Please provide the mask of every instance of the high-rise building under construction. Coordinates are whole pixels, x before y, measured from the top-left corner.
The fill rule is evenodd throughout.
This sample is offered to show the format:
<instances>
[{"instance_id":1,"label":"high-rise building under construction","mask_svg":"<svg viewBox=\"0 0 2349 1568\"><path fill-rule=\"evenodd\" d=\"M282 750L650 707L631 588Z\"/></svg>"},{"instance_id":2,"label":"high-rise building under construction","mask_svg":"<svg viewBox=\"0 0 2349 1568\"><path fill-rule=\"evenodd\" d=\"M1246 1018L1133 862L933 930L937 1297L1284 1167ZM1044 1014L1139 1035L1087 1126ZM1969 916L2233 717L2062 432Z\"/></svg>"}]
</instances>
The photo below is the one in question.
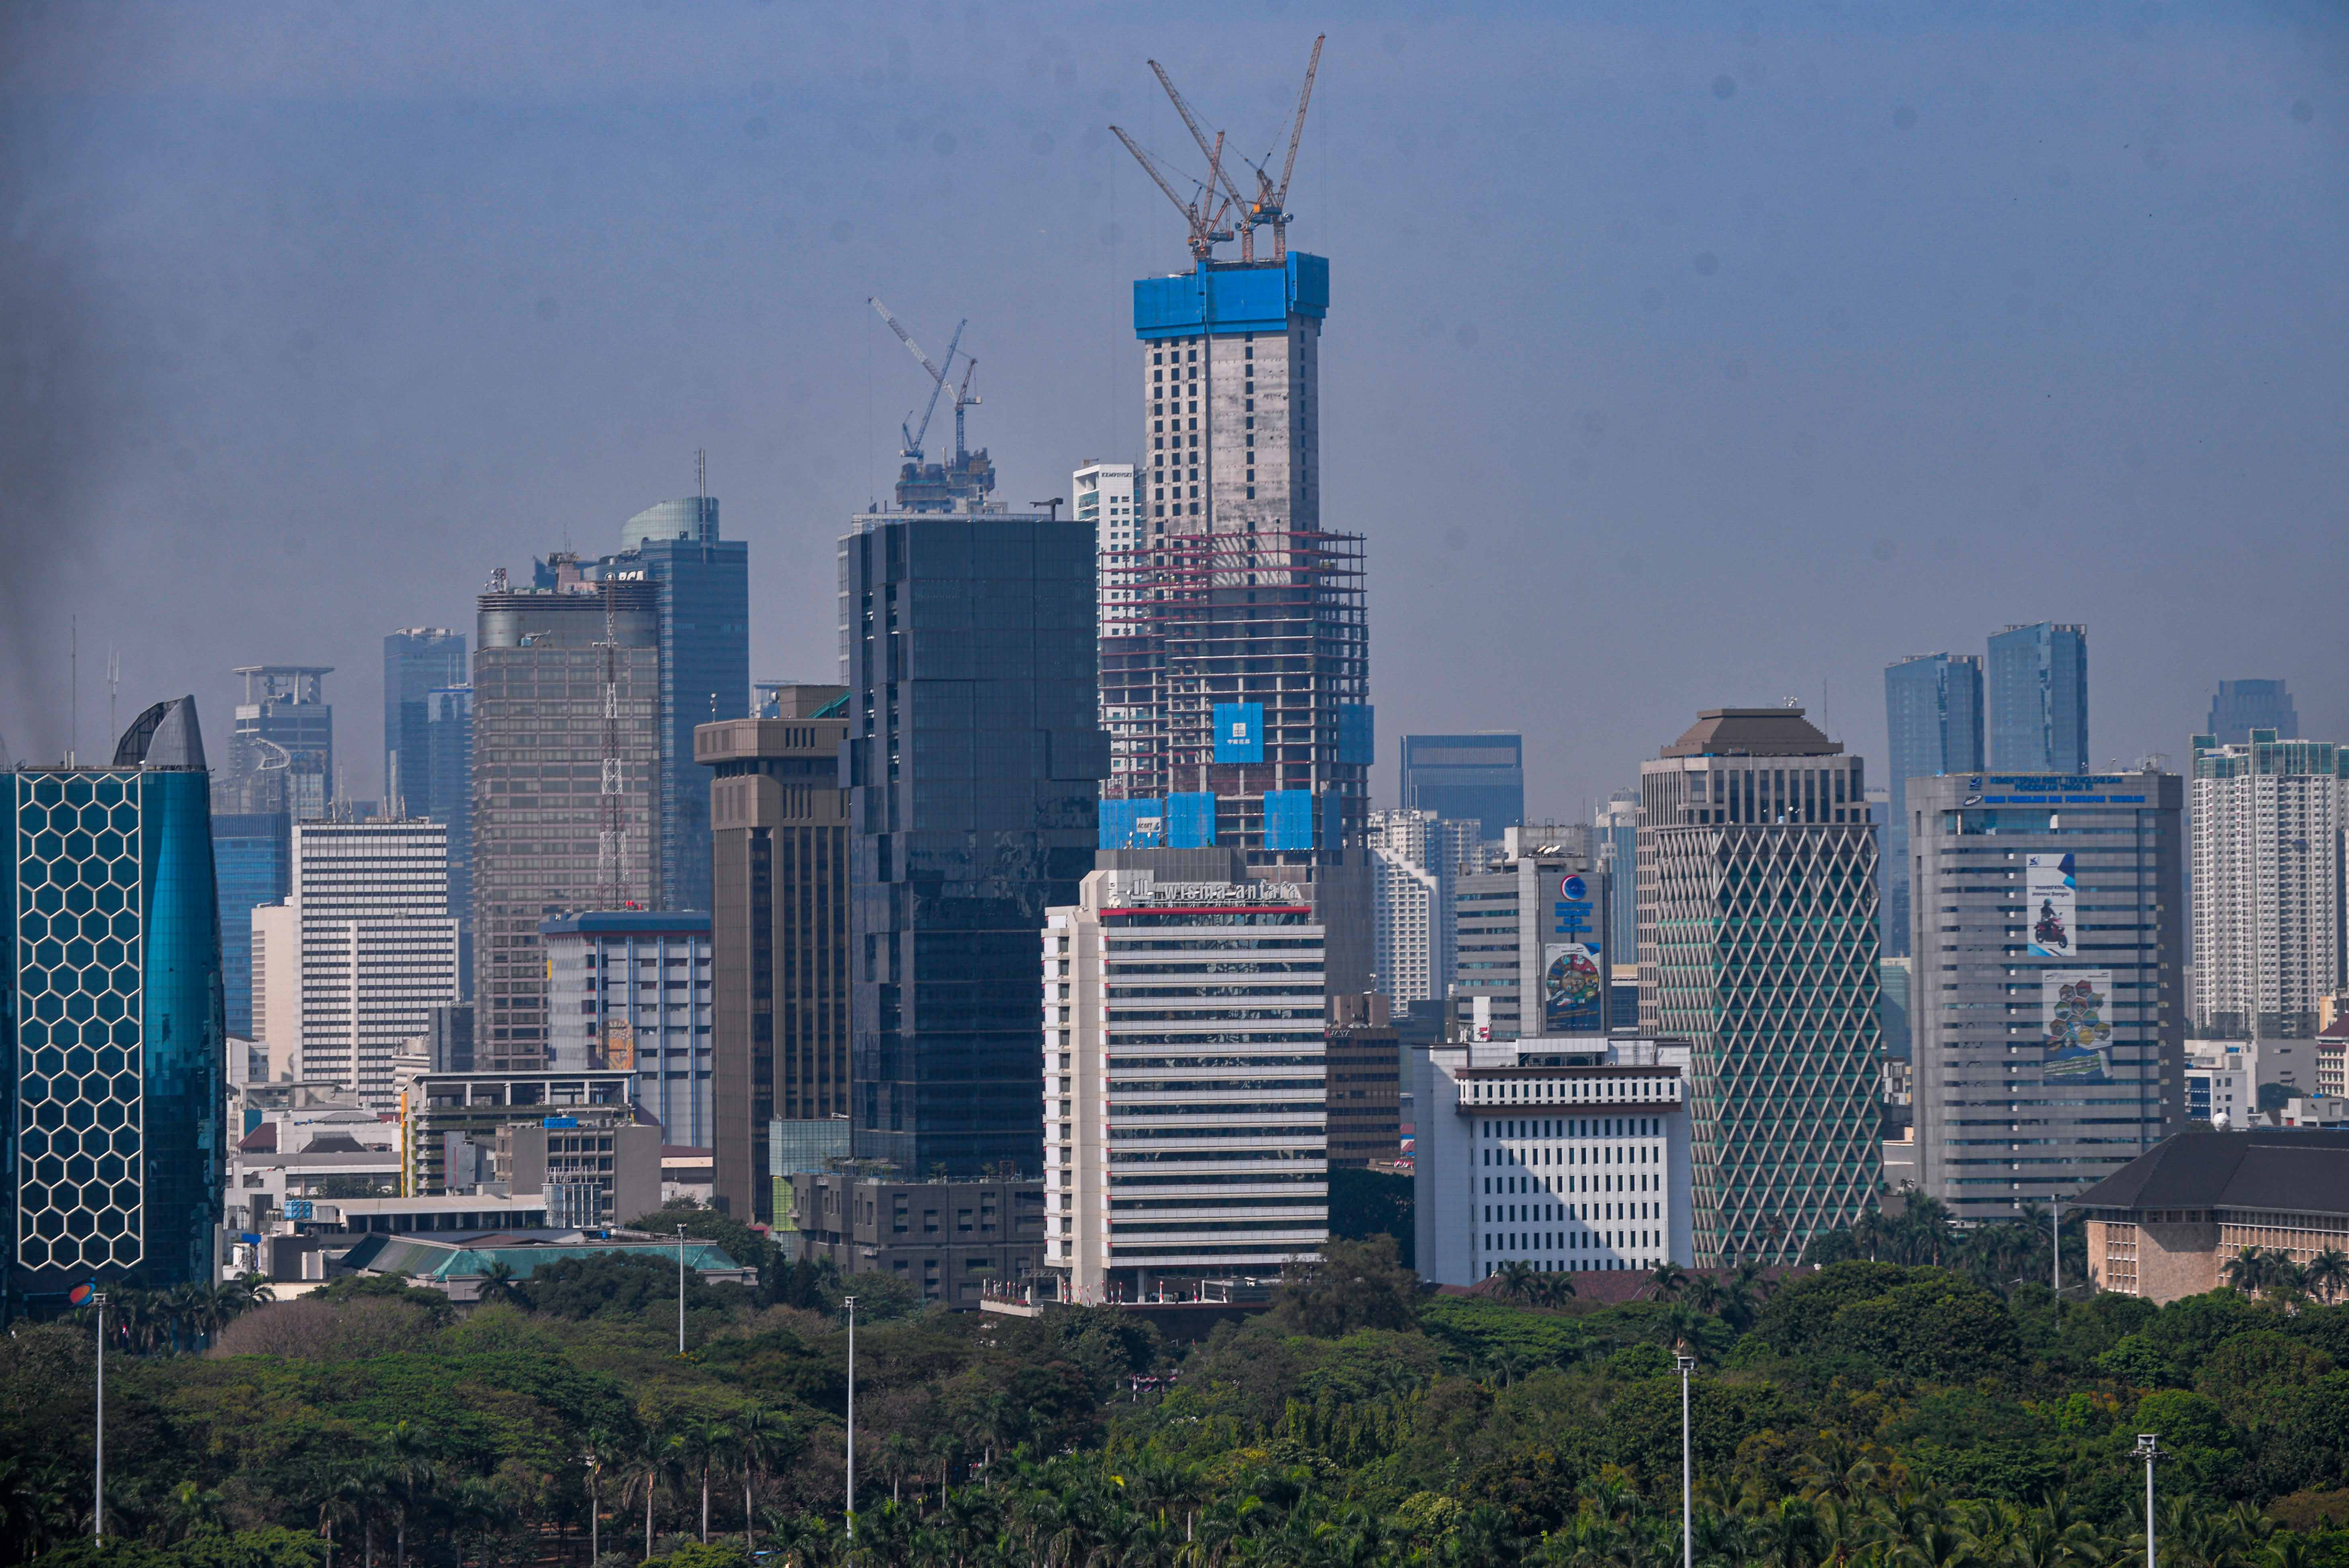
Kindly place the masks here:
<instances>
[{"instance_id":1,"label":"high-rise building under construction","mask_svg":"<svg viewBox=\"0 0 2349 1568\"><path fill-rule=\"evenodd\" d=\"M1136 282L1133 323L1142 346L1148 467L1136 473L1140 521L1131 541L1104 539L1105 564L1121 592L1102 603L1102 721L1112 736L1112 779L1103 832L1131 843L1137 823L1156 820L1167 847L1241 847L1258 863L1318 859L1361 839L1373 748L1361 536L1322 527L1319 463L1319 344L1329 295L1326 260L1293 252L1278 263L1202 263L1194 272Z\"/></svg>"},{"instance_id":2,"label":"high-rise building under construction","mask_svg":"<svg viewBox=\"0 0 2349 1568\"><path fill-rule=\"evenodd\" d=\"M1102 718L1113 746L1102 821L1103 847L1234 847L1256 864L1335 864L1362 841L1373 749L1361 536L1324 527L1319 450L1319 344L1330 297L1327 259L1288 250L1286 196L1320 50L1317 40L1278 180L1257 166L1255 197L1243 197L1225 168L1225 137L1210 137L1162 68L1153 67L1210 167L1199 198L1185 205L1157 162L1112 128L1190 222L1191 270L1135 282L1133 306L1145 430L1133 478L1135 524L1124 539L1103 532L1100 644ZM1243 242L1240 261L1216 260L1213 247L1234 234ZM1257 229L1271 229L1271 259L1255 258Z\"/></svg>"}]
</instances>

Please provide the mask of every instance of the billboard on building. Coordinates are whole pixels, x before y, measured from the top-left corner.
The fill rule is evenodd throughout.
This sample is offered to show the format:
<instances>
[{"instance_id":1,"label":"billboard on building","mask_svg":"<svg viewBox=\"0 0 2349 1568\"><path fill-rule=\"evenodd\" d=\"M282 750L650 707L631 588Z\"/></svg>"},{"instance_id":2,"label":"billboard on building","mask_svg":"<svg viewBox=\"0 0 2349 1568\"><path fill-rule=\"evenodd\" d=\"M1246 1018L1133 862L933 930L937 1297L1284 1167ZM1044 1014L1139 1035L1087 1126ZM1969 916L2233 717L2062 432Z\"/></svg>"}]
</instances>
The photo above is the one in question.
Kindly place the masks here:
<instances>
[{"instance_id":1,"label":"billboard on building","mask_svg":"<svg viewBox=\"0 0 2349 1568\"><path fill-rule=\"evenodd\" d=\"M1589 943L1546 944L1544 953L1542 1034L1552 1036L1594 1034L1603 1032L1606 981L1599 947Z\"/></svg>"},{"instance_id":2,"label":"billboard on building","mask_svg":"<svg viewBox=\"0 0 2349 1568\"><path fill-rule=\"evenodd\" d=\"M2100 1084L2110 1083L2112 972L2108 970L2044 971L2042 981L2045 1053L2043 1076L2048 1083Z\"/></svg>"},{"instance_id":3,"label":"billboard on building","mask_svg":"<svg viewBox=\"0 0 2349 1568\"><path fill-rule=\"evenodd\" d=\"M1217 764L1258 763L1264 761L1264 706L1258 702L1235 702L1214 704L1215 742L1215 760Z\"/></svg>"},{"instance_id":4,"label":"billboard on building","mask_svg":"<svg viewBox=\"0 0 2349 1568\"><path fill-rule=\"evenodd\" d=\"M605 1025L603 1048L603 1068L607 1070L633 1071L636 1065L636 1041L634 1025L626 1020L610 1019Z\"/></svg>"},{"instance_id":5,"label":"billboard on building","mask_svg":"<svg viewBox=\"0 0 2349 1568\"><path fill-rule=\"evenodd\" d=\"M2067 959L2076 956L2076 887L2075 860L2072 854L2035 853L2026 856L2025 878L2026 916L2029 923L2028 954L2035 957Z\"/></svg>"}]
</instances>

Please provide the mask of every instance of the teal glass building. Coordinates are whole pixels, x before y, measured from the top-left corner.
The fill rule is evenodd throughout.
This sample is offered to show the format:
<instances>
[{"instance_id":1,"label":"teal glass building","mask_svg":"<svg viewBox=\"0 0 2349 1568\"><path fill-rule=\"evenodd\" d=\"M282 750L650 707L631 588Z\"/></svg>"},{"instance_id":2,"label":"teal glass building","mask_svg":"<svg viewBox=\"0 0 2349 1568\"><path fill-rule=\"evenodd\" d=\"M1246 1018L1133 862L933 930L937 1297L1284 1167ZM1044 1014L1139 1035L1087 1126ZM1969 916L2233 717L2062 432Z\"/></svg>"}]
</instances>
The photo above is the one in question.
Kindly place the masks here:
<instances>
[{"instance_id":1,"label":"teal glass building","mask_svg":"<svg viewBox=\"0 0 2349 1568\"><path fill-rule=\"evenodd\" d=\"M152 706L123 734L110 767L17 770L10 774L9 879L0 1005L8 1218L5 1264L10 1310L46 1307L82 1282L123 1279L151 1289L212 1280L222 1208L223 1014L207 769L192 697Z\"/></svg>"},{"instance_id":2,"label":"teal glass building","mask_svg":"<svg viewBox=\"0 0 2349 1568\"><path fill-rule=\"evenodd\" d=\"M2087 649L2085 625L2053 623L2010 626L1988 639L1987 681L1990 701L1989 768L2002 772L2081 773L2089 769Z\"/></svg>"},{"instance_id":3,"label":"teal glass building","mask_svg":"<svg viewBox=\"0 0 2349 1568\"><path fill-rule=\"evenodd\" d=\"M1889 766L1889 803L1883 846L1886 887L1883 950L1887 956L1903 956L1910 952L1910 882L1907 786L1909 779L1979 770L1983 767L1983 673L1980 656L1942 653L1910 656L1889 666L1885 671Z\"/></svg>"}]
</instances>

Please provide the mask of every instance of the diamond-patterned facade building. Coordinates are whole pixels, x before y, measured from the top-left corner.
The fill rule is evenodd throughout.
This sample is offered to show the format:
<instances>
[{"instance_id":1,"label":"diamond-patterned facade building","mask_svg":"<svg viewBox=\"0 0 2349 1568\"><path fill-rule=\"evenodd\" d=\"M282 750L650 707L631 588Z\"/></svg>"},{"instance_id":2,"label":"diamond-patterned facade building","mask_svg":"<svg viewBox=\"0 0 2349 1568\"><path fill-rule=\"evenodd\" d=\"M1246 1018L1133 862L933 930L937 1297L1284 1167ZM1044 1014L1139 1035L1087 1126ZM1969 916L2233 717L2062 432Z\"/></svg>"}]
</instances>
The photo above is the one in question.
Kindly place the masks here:
<instances>
[{"instance_id":1,"label":"diamond-patterned facade building","mask_svg":"<svg viewBox=\"0 0 2349 1568\"><path fill-rule=\"evenodd\" d=\"M1861 1214L1879 1181L1878 842L1866 801L1863 764L1788 707L1710 710L1658 759L1643 763L1638 853L1640 1032L1692 1040L1691 1107L1695 1264L1716 1267L1742 1258L1794 1263L1811 1236L1848 1224Z\"/></svg>"},{"instance_id":2,"label":"diamond-patterned facade building","mask_svg":"<svg viewBox=\"0 0 2349 1568\"><path fill-rule=\"evenodd\" d=\"M221 1207L222 1010L207 777L191 698L150 707L123 737L111 767L17 770L9 776L9 886L0 1015L8 1184L7 1288L15 1305L88 1281L133 1275L150 1287L210 1279Z\"/></svg>"}]
</instances>

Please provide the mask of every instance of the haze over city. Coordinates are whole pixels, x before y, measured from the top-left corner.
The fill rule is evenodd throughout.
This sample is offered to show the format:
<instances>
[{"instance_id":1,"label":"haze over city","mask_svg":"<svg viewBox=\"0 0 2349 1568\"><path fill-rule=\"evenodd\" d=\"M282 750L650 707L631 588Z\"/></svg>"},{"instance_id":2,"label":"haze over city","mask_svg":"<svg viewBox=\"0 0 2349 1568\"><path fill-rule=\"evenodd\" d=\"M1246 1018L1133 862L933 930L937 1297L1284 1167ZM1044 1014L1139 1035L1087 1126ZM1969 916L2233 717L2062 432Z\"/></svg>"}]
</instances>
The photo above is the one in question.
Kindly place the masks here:
<instances>
[{"instance_id":1,"label":"haze over city","mask_svg":"<svg viewBox=\"0 0 2349 1568\"><path fill-rule=\"evenodd\" d=\"M1312 34L1330 34L1291 199L1294 243L1331 258L1323 368L1325 521L1368 535L1377 799L1392 799L1395 736L1427 729L1523 729L1532 810L1580 816L1705 706L1795 699L1872 764L1883 755L1882 665L2042 618L2091 628L2096 760L2182 753L2220 677L2289 678L2311 735L2344 728L2344 384L2348 27L2334 7L1734 8L1368 6L1327 20L1295 6L885 5L846 8L712 6L13 5L2 15L0 513L5 526L0 733L12 759L54 759L67 746L68 617L78 618L81 751L107 735L106 659L119 652L125 705L190 690L222 734L241 664L322 664L347 737L372 734L381 635L403 624L468 625L483 579L562 547L605 552L636 511L692 491L701 448L729 536L750 542L753 674L831 680L836 666L833 540L892 478L899 422L927 384L864 302L877 294L936 354L963 317L986 403L969 416L1013 502L1067 494L1072 467L1140 448L1129 281L1185 266L1180 220L1104 129L1113 120L1180 167L1199 162L1143 62L1157 57L1253 158L1281 136ZM374 748L351 743L346 790L376 794Z\"/></svg>"}]
</instances>

